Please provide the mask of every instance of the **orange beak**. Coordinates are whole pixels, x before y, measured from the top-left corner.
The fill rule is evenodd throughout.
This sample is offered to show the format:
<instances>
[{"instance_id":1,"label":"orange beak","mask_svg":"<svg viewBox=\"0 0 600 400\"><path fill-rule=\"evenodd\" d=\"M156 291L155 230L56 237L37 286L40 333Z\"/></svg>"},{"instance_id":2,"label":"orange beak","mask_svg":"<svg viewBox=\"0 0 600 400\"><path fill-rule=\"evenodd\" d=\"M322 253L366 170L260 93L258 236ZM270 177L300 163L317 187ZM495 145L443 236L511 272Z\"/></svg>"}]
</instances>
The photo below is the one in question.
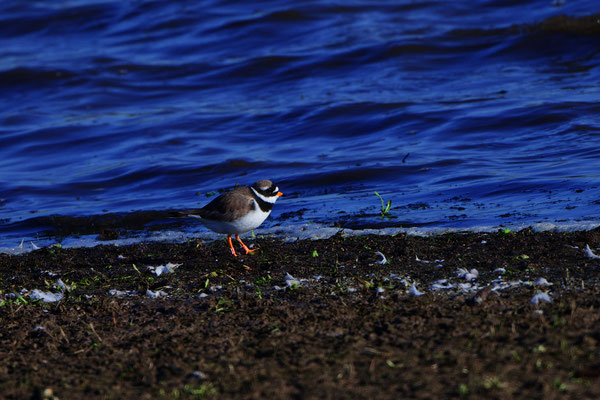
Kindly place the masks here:
<instances>
[{"instance_id":1,"label":"orange beak","mask_svg":"<svg viewBox=\"0 0 600 400\"><path fill-rule=\"evenodd\" d=\"M281 192L277 192L276 196L277 195L279 197L283 196L284 194Z\"/></svg>"}]
</instances>

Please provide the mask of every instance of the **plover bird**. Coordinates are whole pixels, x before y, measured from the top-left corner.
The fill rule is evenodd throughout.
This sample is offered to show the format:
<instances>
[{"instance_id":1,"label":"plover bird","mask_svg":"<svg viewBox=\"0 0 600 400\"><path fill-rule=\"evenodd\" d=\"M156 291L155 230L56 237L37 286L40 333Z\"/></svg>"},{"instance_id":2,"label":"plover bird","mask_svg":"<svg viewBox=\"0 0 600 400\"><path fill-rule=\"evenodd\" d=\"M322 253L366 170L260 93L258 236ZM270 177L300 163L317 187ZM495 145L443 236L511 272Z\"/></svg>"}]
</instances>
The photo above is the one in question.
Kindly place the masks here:
<instances>
[{"instance_id":1,"label":"plover bird","mask_svg":"<svg viewBox=\"0 0 600 400\"><path fill-rule=\"evenodd\" d=\"M249 249L240 239L239 234L247 232L260 226L269 215L276 200L283 195L275 184L269 180L261 180L250 186L243 186L222 194L200 209L179 212L179 214L199 218L204 225L211 230L218 233L226 234L233 256L238 257L232 243L232 234L237 239L247 254L255 251L258 249Z\"/></svg>"}]
</instances>

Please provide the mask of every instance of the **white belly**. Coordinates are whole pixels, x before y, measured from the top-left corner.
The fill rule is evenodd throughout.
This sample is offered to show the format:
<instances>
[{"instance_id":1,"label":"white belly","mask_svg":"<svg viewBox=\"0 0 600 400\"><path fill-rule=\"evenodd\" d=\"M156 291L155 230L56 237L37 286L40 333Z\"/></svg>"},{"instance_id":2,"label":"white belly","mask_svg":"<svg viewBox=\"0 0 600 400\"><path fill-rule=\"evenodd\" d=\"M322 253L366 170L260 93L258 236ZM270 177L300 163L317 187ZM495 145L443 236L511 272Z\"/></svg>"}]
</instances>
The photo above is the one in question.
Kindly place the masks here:
<instances>
[{"instance_id":1,"label":"white belly","mask_svg":"<svg viewBox=\"0 0 600 400\"><path fill-rule=\"evenodd\" d=\"M254 229L261 225L268 216L269 216L270 212L263 212L259 209L250 212L243 217L235 221L226 222L203 219L201 219L202 222L206 227L215 232L231 235L244 233Z\"/></svg>"}]
</instances>

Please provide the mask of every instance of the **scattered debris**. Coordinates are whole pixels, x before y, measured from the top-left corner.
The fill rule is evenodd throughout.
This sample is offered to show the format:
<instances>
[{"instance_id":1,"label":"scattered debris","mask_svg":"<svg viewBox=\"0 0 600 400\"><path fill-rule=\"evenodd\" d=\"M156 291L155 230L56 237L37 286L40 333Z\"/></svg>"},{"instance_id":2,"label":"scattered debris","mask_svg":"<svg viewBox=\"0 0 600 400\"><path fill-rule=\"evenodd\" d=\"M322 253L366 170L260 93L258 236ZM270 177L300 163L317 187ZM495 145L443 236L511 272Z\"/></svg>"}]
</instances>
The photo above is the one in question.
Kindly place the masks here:
<instances>
[{"instance_id":1,"label":"scattered debris","mask_svg":"<svg viewBox=\"0 0 600 400\"><path fill-rule=\"evenodd\" d=\"M205 373L198 371L192 371L188 376L192 378L195 378L201 381L208 379L208 377Z\"/></svg>"},{"instance_id":2,"label":"scattered debris","mask_svg":"<svg viewBox=\"0 0 600 400\"><path fill-rule=\"evenodd\" d=\"M29 297L33 300L40 300L47 303L56 302L61 300L63 296L63 293L59 293L45 292L38 289L34 289L29 295Z\"/></svg>"},{"instance_id":3,"label":"scattered debris","mask_svg":"<svg viewBox=\"0 0 600 400\"><path fill-rule=\"evenodd\" d=\"M167 296L167 293L161 290L155 291L153 291L149 289L147 289L146 293L148 297L152 298L156 298L160 297Z\"/></svg>"},{"instance_id":4,"label":"scattered debris","mask_svg":"<svg viewBox=\"0 0 600 400\"><path fill-rule=\"evenodd\" d=\"M165 265L155 266L147 266L147 268L158 276L165 274L173 273L175 269L182 265L183 264L174 264L169 262Z\"/></svg>"},{"instance_id":5,"label":"scattered debris","mask_svg":"<svg viewBox=\"0 0 600 400\"><path fill-rule=\"evenodd\" d=\"M10 299L12 300L17 299L23 295L24 294L28 292L28 290L24 288L24 289L21 290L20 293L13 292L11 293L7 293L5 296L5 298Z\"/></svg>"},{"instance_id":6,"label":"scattered debris","mask_svg":"<svg viewBox=\"0 0 600 400\"><path fill-rule=\"evenodd\" d=\"M588 257L594 259L600 259L600 256L595 254L591 249L588 244L586 244L586 248L585 252Z\"/></svg>"},{"instance_id":7,"label":"scattered debris","mask_svg":"<svg viewBox=\"0 0 600 400\"><path fill-rule=\"evenodd\" d=\"M433 290L448 290L453 288L456 286L453 284L449 283L447 279L442 279L437 281L436 281L431 285L430 289Z\"/></svg>"},{"instance_id":8,"label":"scattered debris","mask_svg":"<svg viewBox=\"0 0 600 400\"><path fill-rule=\"evenodd\" d=\"M384 254L379 251L376 251L375 254L380 256L382 259L378 261L375 261L376 264L378 264L382 265L388 263L388 261Z\"/></svg>"},{"instance_id":9,"label":"scattered debris","mask_svg":"<svg viewBox=\"0 0 600 400\"><path fill-rule=\"evenodd\" d=\"M112 290L109 290L109 295L112 296L120 297L121 296L129 296L136 295L137 293L137 291L122 291L114 289L110 289Z\"/></svg>"},{"instance_id":10,"label":"scattered debris","mask_svg":"<svg viewBox=\"0 0 600 400\"><path fill-rule=\"evenodd\" d=\"M468 305L471 305L480 304L486 300L489 295L492 291L492 290L491 286L486 286L486 287L479 291L473 296L471 297L466 301Z\"/></svg>"},{"instance_id":11,"label":"scattered debris","mask_svg":"<svg viewBox=\"0 0 600 400\"><path fill-rule=\"evenodd\" d=\"M478 288L476 287L478 286L474 286L470 283L460 283L456 286L459 288L464 292L470 291Z\"/></svg>"},{"instance_id":12,"label":"scattered debris","mask_svg":"<svg viewBox=\"0 0 600 400\"><path fill-rule=\"evenodd\" d=\"M547 292L541 292L536 294L531 298L530 303L536 305L542 302L546 302L550 303L551 299Z\"/></svg>"},{"instance_id":13,"label":"scattered debris","mask_svg":"<svg viewBox=\"0 0 600 400\"><path fill-rule=\"evenodd\" d=\"M444 262L444 259L437 259L433 261L422 260L416 255L415 254L415 259L418 263L419 262L427 264L432 263L436 263L440 264Z\"/></svg>"},{"instance_id":14,"label":"scattered debris","mask_svg":"<svg viewBox=\"0 0 600 400\"><path fill-rule=\"evenodd\" d=\"M289 288L295 288L299 286L300 286L301 282L297 279L292 276L288 273L286 273L285 278L286 286Z\"/></svg>"},{"instance_id":15,"label":"scattered debris","mask_svg":"<svg viewBox=\"0 0 600 400\"><path fill-rule=\"evenodd\" d=\"M432 262L424 260L418 259L420 258L416 255L415 256L415 260L418 262L425 263L427 264Z\"/></svg>"},{"instance_id":16,"label":"scattered debris","mask_svg":"<svg viewBox=\"0 0 600 400\"><path fill-rule=\"evenodd\" d=\"M499 280L494 280L490 282L495 286L492 289L492 291L503 290L521 286L530 286L533 284L529 281L523 281L519 279L520 280L512 281L505 281L501 279L497 279Z\"/></svg>"},{"instance_id":17,"label":"scattered debris","mask_svg":"<svg viewBox=\"0 0 600 400\"><path fill-rule=\"evenodd\" d=\"M534 285L537 286L550 286L553 284L549 282L544 278L539 278L535 281Z\"/></svg>"},{"instance_id":18,"label":"scattered debris","mask_svg":"<svg viewBox=\"0 0 600 400\"><path fill-rule=\"evenodd\" d=\"M66 291L70 291L71 289L71 287L70 286L65 284L62 280L63 279L58 279L56 282L56 287L60 288L62 292Z\"/></svg>"},{"instance_id":19,"label":"scattered debris","mask_svg":"<svg viewBox=\"0 0 600 400\"><path fill-rule=\"evenodd\" d=\"M420 296L426 294L423 292L419 291L416 287L416 286L414 282L411 287L409 289L409 294L415 296Z\"/></svg>"},{"instance_id":20,"label":"scattered debris","mask_svg":"<svg viewBox=\"0 0 600 400\"><path fill-rule=\"evenodd\" d=\"M151 395L164 388L171 397L212 397L195 395L202 389L214 387L216 395L223 379L242 378L235 385L252 384L251 391L264 389L264 381L247 381L256 374L223 362L223 351L214 351L215 343L234 343L225 349L229 359L262 363L266 358L275 371L297 361L297 344L307 326L316 331L310 346L300 349L317 362L310 363L310 374L318 374L332 343L360 338L355 352L345 353L330 366L333 389L340 379L356 388L361 384L352 378L377 377L377 390L407 371L431 378L426 382L441 393L424 386L418 397L456 393L459 383L466 383L473 396L479 393L504 394L496 389L512 385L513 371L527 372L519 388L538 378L540 371L550 377L547 390L562 394L550 386L557 375L578 396L597 392L567 380L586 367L597 373L597 363L584 352L560 351L560 348L593 348L597 298L598 262L584 255L586 240L594 253L600 255L597 233L548 235L549 244L530 234L498 241L488 248L478 244L482 237L450 236L459 244L450 246L445 239L407 236L407 246L394 250L392 264L368 266L383 258L374 254L377 249L392 254L383 238L335 239L328 243L313 242L290 245L265 240L262 254L240 260L228 256L222 240L200 251L188 243L77 249L47 249L12 260L8 256L4 265L0 301L5 337L17 343L19 352L7 352L8 365L19 365L23 353L28 363L8 377L16 382L36 364L42 374L48 370L40 360L40 346L44 347L42 356L58 370L69 363L80 364L85 359L106 361L104 373L117 381L89 381L96 386L53 387L61 399L66 392L80 397L84 390L102 395L118 385L134 384L119 396L124 397L138 390L149 369L142 363L154 359L150 383L145 383ZM462 368L473 350L482 355L482 364L494 366L493 374L481 381L467 377L447 388L436 374L448 372L445 379L451 383L456 371L440 363L422 355L439 351L439 339L451 330L458 346L448 355ZM56 293L71 285L74 291L53 304L30 300L28 294L35 288ZM141 350L130 370L136 374L121 379L122 368L113 364L129 347ZM27 399L52 383L53 371L46 380L13 396ZM146 265L168 266L168 259L187 266L157 275L146 269ZM169 356L156 359L156 343L168 343L176 335L185 337L168 348ZM282 352L255 338L266 337L293 350ZM191 349L208 357L201 362L184 363ZM399 338L419 337L419 346L397 346ZM537 262L517 264L513 257L524 252ZM420 250L431 263L415 262L415 248ZM449 259L439 270L433 260L442 256ZM561 244L582 241L577 251ZM536 393L542 386L530 385L525 395ZM497 362L498 350L506 355L501 366ZM240 268L243 261L252 267L252 273ZM321 258L309 257L315 245ZM544 347L548 347L545 355L531 354ZM213 375L212 363L224 366ZM477 279L465 280L467 274L478 275ZM116 260L119 253L126 255L127 260ZM141 275L131 268L137 263ZM403 388L393 395L406 395ZM290 252L281 257L280 248ZM351 369L362 365L363 372ZM558 351L549 345L559 343ZM51 269L57 276L42 271Z\"/></svg>"},{"instance_id":21,"label":"scattered debris","mask_svg":"<svg viewBox=\"0 0 600 400\"><path fill-rule=\"evenodd\" d=\"M457 275L459 278L463 278L468 281L473 280L479 277L479 273L477 269L472 269L469 271L463 268L459 268L457 271Z\"/></svg>"}]
</instances>

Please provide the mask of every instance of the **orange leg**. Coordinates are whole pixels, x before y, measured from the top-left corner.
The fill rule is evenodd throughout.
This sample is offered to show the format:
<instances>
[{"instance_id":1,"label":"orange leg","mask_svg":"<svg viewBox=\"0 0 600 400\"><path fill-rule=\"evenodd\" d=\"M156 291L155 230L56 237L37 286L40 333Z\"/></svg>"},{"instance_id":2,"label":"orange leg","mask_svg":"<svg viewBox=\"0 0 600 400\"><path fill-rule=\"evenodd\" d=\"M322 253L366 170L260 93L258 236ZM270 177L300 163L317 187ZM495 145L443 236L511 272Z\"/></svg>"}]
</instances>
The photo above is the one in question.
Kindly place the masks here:
<instances>
[{"instance_id":1,"label":"orange leg","mask_svg":"<svg viewBox=\"0 0 600 400\"><path fill-rule=\"evenodd\" d=\"M237 255L233 246L231 237L232 236L228 235L228 243L229 243L232 254L235 257L237 257Z\"/></svg>"},{"instance_id":2,"label":"orange leg","mask_svg":"<svg viewBox=\"0 0 600 400\"><path fill-rule=\"evenodd\" d=\"M259 250L257 249L250 249L243 243L238 234L236 234L236 238L240 243L246 252L246 254L253 253L253 252Z\"/></svg>"}]
</instances>

